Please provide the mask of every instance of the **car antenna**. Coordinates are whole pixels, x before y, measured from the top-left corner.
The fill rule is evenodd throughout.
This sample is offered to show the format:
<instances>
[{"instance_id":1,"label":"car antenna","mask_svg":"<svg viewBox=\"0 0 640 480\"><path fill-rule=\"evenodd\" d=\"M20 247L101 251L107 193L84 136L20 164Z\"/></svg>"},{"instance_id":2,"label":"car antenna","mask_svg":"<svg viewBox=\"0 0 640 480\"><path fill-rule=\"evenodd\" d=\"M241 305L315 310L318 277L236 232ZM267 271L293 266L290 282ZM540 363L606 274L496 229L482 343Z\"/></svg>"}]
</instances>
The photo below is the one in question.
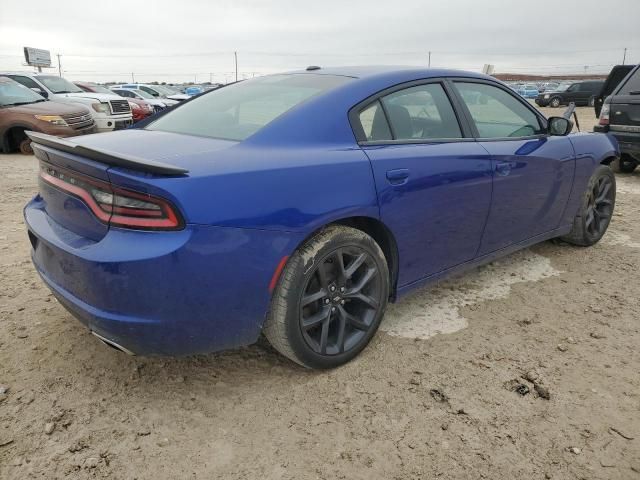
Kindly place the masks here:
<instances>
[{"instance_id":1,"label":"car antenna","mask_svg":"<svg viewBox=\"0 0 640 480\"><path fill-rule=\"evenodd\" d=\"M564 119L570 120L572 114L574 116L575 122L578 132L580 132L580 127L577 114L575 110L575 103L571 102L568 107L563 114Z\"/></svg>"},{"instance_id":2,"label":"car antenna","mask_svg":"<svg viewBox=\"0 0 640 480\"><path fill-rule=\"evenodd\" d=\"M306 67L306 71L312 71L319 70L322 68L319 66L313 65Z\"/></svg>"}]
</instances>

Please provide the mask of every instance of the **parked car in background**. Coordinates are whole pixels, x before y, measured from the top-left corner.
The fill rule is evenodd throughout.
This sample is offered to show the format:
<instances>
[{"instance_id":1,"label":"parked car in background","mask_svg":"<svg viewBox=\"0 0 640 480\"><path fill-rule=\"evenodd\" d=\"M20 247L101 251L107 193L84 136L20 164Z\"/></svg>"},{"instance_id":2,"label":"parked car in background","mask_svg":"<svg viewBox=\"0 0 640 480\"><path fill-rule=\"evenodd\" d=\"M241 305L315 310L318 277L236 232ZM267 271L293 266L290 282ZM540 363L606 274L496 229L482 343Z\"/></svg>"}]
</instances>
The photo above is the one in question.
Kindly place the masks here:
<instances>
[{"instance_id":1,"label":"parked car in background","mask_svg":"<svg viewBox=\"0 0 640 480\"><path fill-rule=\"evenodd\" d=\"M49 101L25 86L6 77L0 76L0 151L5 152L19 151L25 154L32 154L31 141L24 131L34 131L62 137L67 137L96 132L94 120L89 110L80 104L68 104Z\"/></svg>"},{"instance_id":2,"label":"parked car in background","mask_svg":"<svg viewBox=\"0 0 640 480\"><path fill-rule=\"evenodd\" d=\"M163 99L177 102L185 100L190 98L190 96L183 93L176 93L159 85L143 84L136 84L133 83L129 84L114 85L111 89L117 88L120 89L130 89L141 90L157 99Z\"/></svg>"},{"instance_id":3,"label":"parked car in background","mask_svg":"<svg viewBox=\"0 0 640 480\"><path fill-rule=\"evenodd\" d=\"M557 82L543 82L539 87L539 93L542 93L546 91L553 91L559 87L561 83Z\"/></svg>"},{"instance_id":4,"label":"parked car in background","mask_svg":"<svg viewBox=\"0 0 640 480\"><path fill-rule=\"evenodd\" d=\"M310 368L335 368L358 355L376 333L388 304L415 288L548 239L559 237L579 246L595 245L606 232L615 205L615 177L608 166L619 154L610 136L584 133L570 136L572 121L562 117L546 118L516 93L488 75L441 69L366 67L315 69L249 79L196 97L165 112L140 128L64 141L33 133L34 150L39 161L39 193L24 209L35 268L55 297L102 341L125 352L140 354L184 355L214 351L254 343L263 334L281 354Z\"/></svg>"},{"instance_id":5,"label":"parked car in background","mask_svg":"<svg viewBox=\"0 0 640 480\"><path fill-rule=\"evenodd\" d=\"M640 163L640 65L636 65L604 101L600 112L598 125L593 130L597 132L609 133L617 139L622 154L618 162L614 163L614 170L626 173L632 173Z\"/></svg>"},{"instance_id":6,"label":"parked car in background","mask_svg":"<svg viewBox=\"0 0 640 480\"><path fill-rule=\"evenodd\" d=\"M600 112L605 99L615 90L623 79L634 69L636 65L617 65L612 68L609 74L596 98L594 107L596 118L600 117Z\"/></svg>"},{"instance_id":7,"label":"parked car in background","mask_svg":"<svg viewBox=\"0 0 640 480\"><path fill-rule=\"evenodd\" d=\"M536 104L542 107L550 106L556 108L562 105L567 105L572 102L577 106L594 106L596 97L603 85L605 81L583 81L560 85L555 91L546 91L538 95L535 100Z\"/></svg>"},{"instance_id":8,"label":"parked car in background","mask_svg":"<svg viewBox=\"0 0 640 480\"><path fill-rule=\"evenodd\" d=\"M132 115L129 103L114 94L94 93L86 92L66 79L56 76L30 72L19 73L15 72L0 72L0 75L8 77L22 84L51 101L66 103L81 104L89 109L94 119L98 132L104 132L126 128L132 124Z\"/></svg>"},{"instance_id":9,"label":"parked car in background","mask_svg":"<svg viewBox=\"0 0 640 480\"><path fill-rule=\"evenodd\" d=\"M119 96L124 97L130 100L134 100L143 101L149 104L153 108L154 114L180 102L168 99L160 99L152 96L143 90L131 89L112 87L111 91Z\"/></svg>"},{"instance_id":10,"label":"parked car in background","mask_svg":"<svg viewBox=\"0 0 640 480\"><path fill-rule=\"evenodd\" d=\"M203 88L199 86L189 86L184 89L184 93L190 96L194 96L204 92L204 88Z\"/></svg>"},{"instance_id":11,"label":"parked car in background","mask_svg":"<svg viewBox=\"0 0 640 480\"><path fill-rule=\"evenodd\" d=\"M537 85L533 84L527 84L520 86L517 91L520 95L526 98L535 98L538 96L539 92Z\"/></svg>"},{"instance_id":12,"label":"parked car in background","mask_svg":"<svg viewBox=\"0 0 640 480\"><path fill-rule=\"evenodd\" d=\"M149 102L135 98L127 98L132 112L133 122L135 123L146 118L156 112L155 108ZM114 92L101 85L90 82L76 82L74 84L86 91L90 92L115 94Z\"/></svg>"}]
</instances>

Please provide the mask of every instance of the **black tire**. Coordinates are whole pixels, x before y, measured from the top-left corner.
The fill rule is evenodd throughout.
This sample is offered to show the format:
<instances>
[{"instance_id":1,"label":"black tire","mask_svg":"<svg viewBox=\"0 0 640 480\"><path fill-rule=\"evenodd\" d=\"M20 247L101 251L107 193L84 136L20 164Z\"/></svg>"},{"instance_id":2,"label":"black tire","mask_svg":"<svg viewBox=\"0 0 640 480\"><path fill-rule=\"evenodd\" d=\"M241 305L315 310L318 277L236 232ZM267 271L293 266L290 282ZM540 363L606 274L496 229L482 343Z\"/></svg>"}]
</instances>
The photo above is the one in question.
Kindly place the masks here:
<instances>
[{"instance_id":1,"label":"black tire","mask_svg":"<svg viewBox=\"0 0 640 480\"><path fill-rule=\"evenodd\" d=\"M560 97L552 97L549 102L549 106L553 108L557 108L560 107L561 103L561 101Z\"/></svg>"},{"instance_id":2,"label":"black tire","mask_svg":"<svg viewBox=\"0 0 640 480\"><path fill-rule=\"evenodd\" d=\"M351 360L365 348L377 330L384 315L389 295L389 272L385 257L378 244L366 233L348 226L332 225L322 230L303 245L290 257L273 292L270 311L264 324L263 333L274 348L293 361L308 368L324 369L337 367Z\"/></svg>"},{"instance_id":3,"label":"black tire","mask_svg":"<svg viewBox=\"0 0 640 480\"><path fill-rule=\"evenodd\" d=\"M589 98L587 106L590 107L594 107L595 103L595 96L593 96Z\"/></svg>"},{"instance_id":4,"label":"black tire","mask_svg":"<svg viewBox=\"0 0 640 480\"><path fill-rule=\"evenodd\" d=\"M638 165L638 161L634 158L627 154L622 154L620 158L612 162L611 165L612 170L617 173L631 173L635 170Z\"/></svg>"},{"instance_id":5,"label":"black tire","mask_svg":"<svg viewBox=\"0 0 640 480\"><path fill-rule=\"evenodd\" d=\"M615 207L616 185L615 176L610 168L605 165L600 165L590 179L583 196L580 208L574 220L571 232L567 236L561 237L564 241L581 246L591 246L598 242L607 230Z\"/></svg>"}]
</instances>

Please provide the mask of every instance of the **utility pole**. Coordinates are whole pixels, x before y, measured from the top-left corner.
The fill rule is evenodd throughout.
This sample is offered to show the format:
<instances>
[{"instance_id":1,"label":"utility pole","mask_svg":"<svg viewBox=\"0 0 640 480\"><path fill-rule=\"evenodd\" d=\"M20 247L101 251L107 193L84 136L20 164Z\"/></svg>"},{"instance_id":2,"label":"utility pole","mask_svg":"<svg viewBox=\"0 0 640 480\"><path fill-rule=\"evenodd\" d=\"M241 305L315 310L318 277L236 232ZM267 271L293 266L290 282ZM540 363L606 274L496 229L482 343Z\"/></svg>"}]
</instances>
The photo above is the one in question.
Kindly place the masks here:
<instances>
[{"instance_id":1,"label":"utility pole","mask_svg":"<svg viewBox=\"0 0 640 480\"><path fill-rule=\"evenodd\" d=\"M238 79L238 64L237 55L237 51L234 51L235 67L235 80L237 83Z\"/></svg>"},{"instance_id":2,"label":"utility pole","mask_svg":"<svg viewBox=\"0 0 640 480\"><path fill-rule=\"evenodd\" d=\"M131 73L132 83L135 83L134 72Z\"/></svg>"},{"instance_id":3,"label":"utility pole","mask_svg":"<svg viewBox=\"0 0 640 480\"><path fill-rule=\"evenodd\" d=\"M431 51L429 51L428 54L428 66L430 69L431 65Z\"/></svg>"},{"instance_id":4,"label":"utility pole","mask_svg":"<svg viewBox=\"0 0 640 480\"><path fill-rule=\"evenodd\" d=\"M61 54L57 54L58 61L58 65L59 77L61 77L61 62L60 57L61 59Z\"/></svg>"},{"instance_id":5,"label":"utility pole","mask_svg":"<svg viewBox=\"0 0 640 480\"><path fill-rule=\"evenodd\" d=\"M627 49L626 46L624 49L622 65L625 65Z\"/></svg>"},{"instance_id":6,"label":"utility pole","mask_svg":"<svg viewBox=\"0 0 640 480\"><path fill-rule=\"evenodd\" d=\"M212 81L213 75L212 73L209 73L209 82L211 85Z\"/></svg>"}]
</instances>

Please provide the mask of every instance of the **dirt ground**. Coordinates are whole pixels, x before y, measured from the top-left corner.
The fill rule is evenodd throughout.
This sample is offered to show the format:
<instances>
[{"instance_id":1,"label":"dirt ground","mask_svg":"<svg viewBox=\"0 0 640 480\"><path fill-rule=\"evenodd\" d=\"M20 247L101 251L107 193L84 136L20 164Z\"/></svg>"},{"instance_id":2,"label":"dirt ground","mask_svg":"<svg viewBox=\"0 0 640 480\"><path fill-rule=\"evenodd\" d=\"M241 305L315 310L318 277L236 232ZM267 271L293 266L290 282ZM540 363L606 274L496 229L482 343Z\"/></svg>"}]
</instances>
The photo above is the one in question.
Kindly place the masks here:
<instances>
[{"instance_id":1,"label":"dirt ground","mask_svg":"<svg viewBox=\"0 0 640 480\"><path fill-rule=\"evenodd\" d=\"M640 479L640 190L640 173L618 176L617 213L603 242L586 249L548 242L414 294L391 307L378 335L358 359L339 369L326 372L307 371L280 357L265 344L225 353L179 359L129 357L102 345L55 301L32 268L21 209L36 190L36 164L33 158L14 154L0 157L0 478L224 479ZM594 122L590 109L582 109L583 129Z\"/></svg>"}]
</instances>

